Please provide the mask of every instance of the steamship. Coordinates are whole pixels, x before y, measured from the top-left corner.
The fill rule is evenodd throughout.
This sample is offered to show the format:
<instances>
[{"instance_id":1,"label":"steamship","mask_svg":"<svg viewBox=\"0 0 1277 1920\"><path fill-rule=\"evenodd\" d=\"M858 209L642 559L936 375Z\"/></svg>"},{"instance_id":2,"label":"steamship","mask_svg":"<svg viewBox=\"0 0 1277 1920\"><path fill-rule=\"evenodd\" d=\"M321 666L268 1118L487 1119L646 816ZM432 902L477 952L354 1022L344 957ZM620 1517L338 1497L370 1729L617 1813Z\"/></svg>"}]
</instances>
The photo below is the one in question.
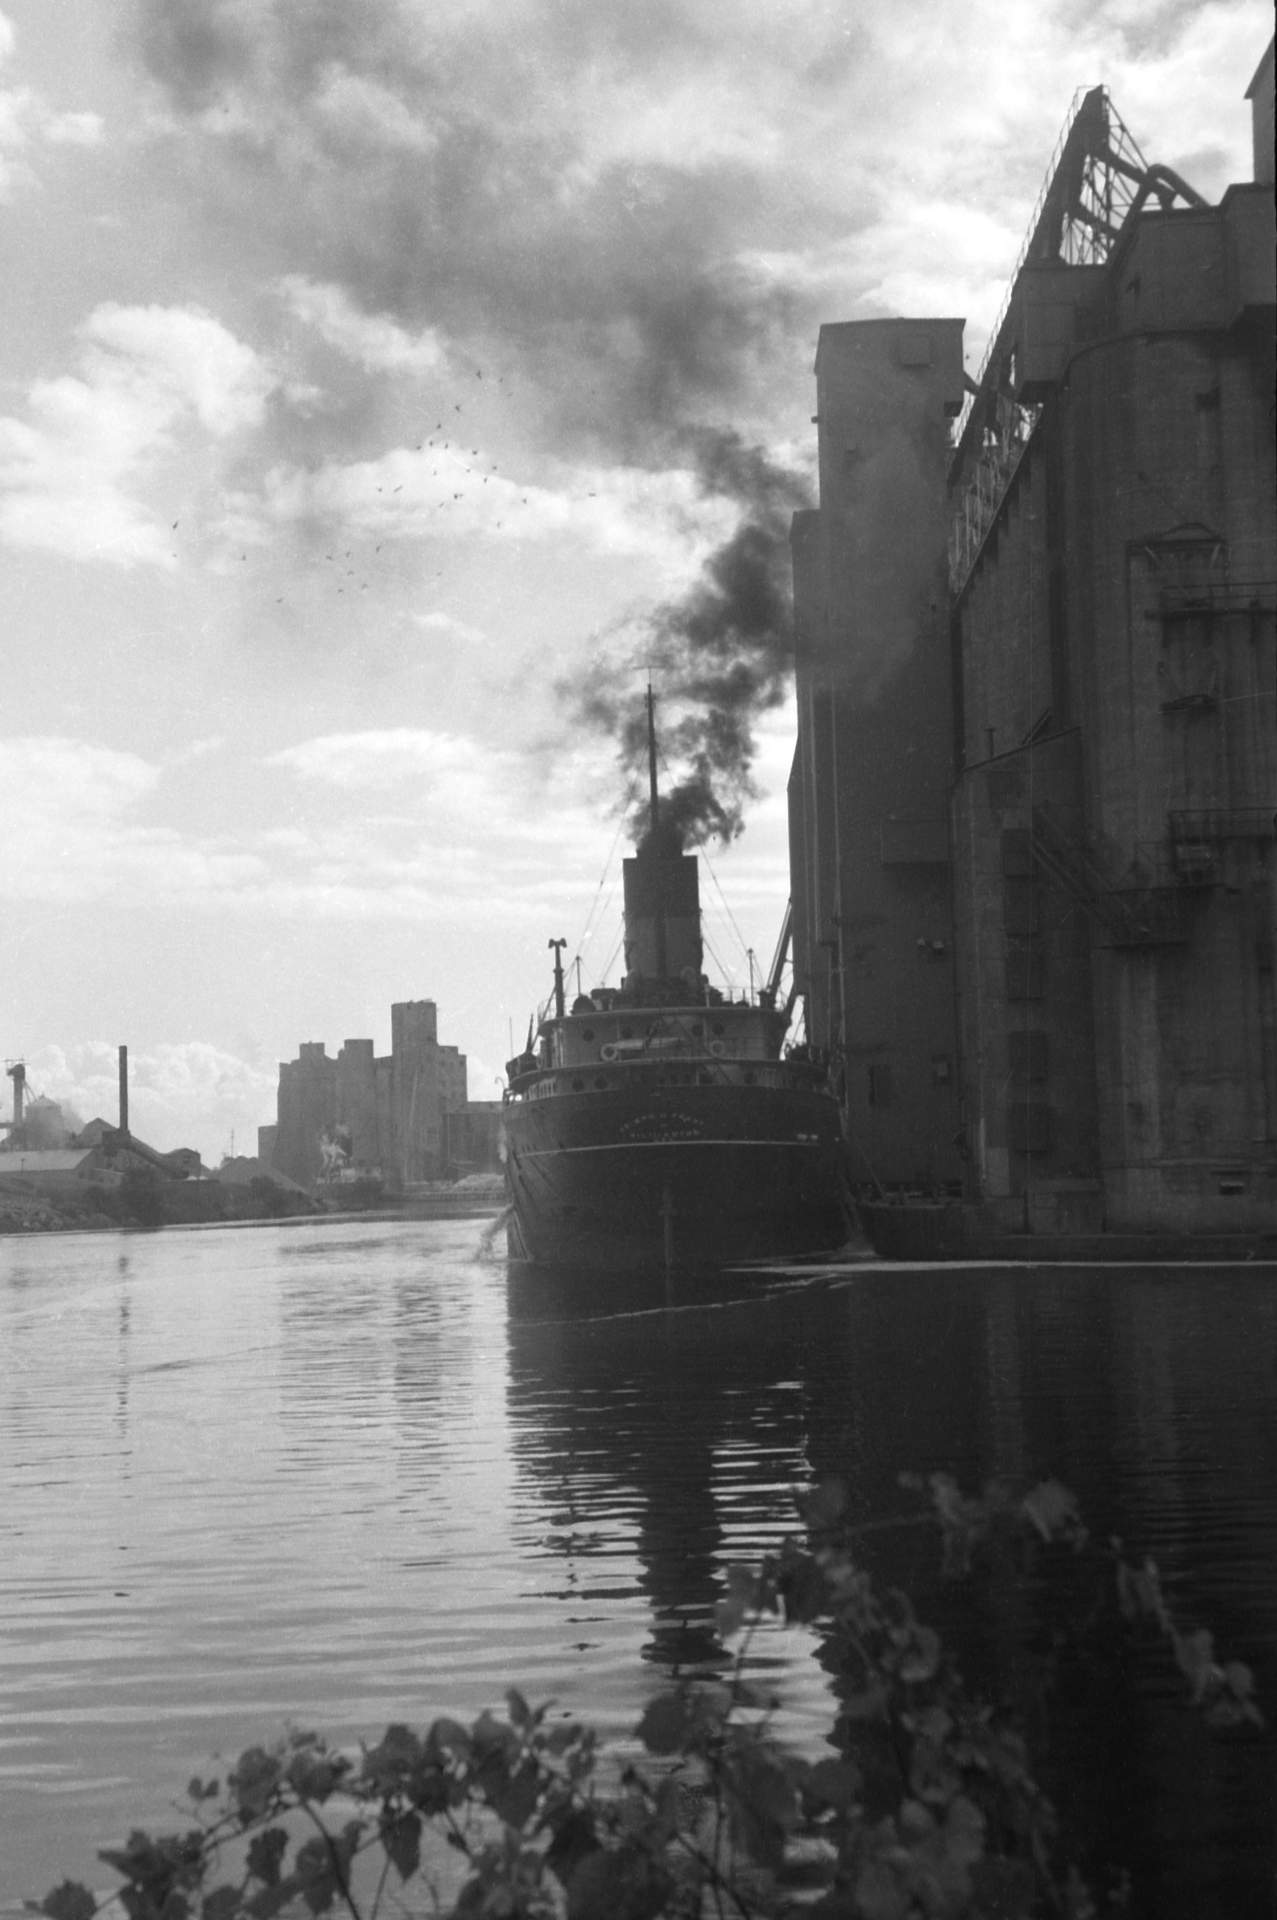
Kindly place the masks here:
<instances>
[{"instance_id":1,"label":"steamship","mask_svg":"<svg viewBox=\"0 0 1277 1920\"><path fill-rule=\"evenodd\" d=\"M525 1052L508 1062L504 1101L509 1255L535 1265L631 1272L714 1269L752 1259L828 1251L846 1241L852 1220L840 1110L817 1062L782 1050L789 1020L772 981L758 996L734 998L711 987L703 976L698 859L683 852L677 829L660 814L652 701L649 691L650 816L640 845L623 863L625 976L620 986L580 994L567 1006L560 942L555 942L553 1011L542 1019Z\"/></svg>"}]
</instances>

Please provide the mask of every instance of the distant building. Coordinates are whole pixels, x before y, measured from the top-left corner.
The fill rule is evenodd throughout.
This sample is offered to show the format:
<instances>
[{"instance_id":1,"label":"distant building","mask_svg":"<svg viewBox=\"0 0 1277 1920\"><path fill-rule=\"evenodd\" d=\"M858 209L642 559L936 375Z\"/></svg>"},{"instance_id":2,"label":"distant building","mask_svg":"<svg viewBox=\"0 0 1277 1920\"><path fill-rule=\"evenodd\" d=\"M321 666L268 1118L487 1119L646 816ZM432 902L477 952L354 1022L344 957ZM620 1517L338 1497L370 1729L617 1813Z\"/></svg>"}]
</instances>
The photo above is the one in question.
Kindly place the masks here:
<instances>
[{"instance_id":1,"label":"distant building","mask_svg":"<svg viewBox=\"0 0 1277 1920\"><path fill-rule=\"evenodd\" d=\"M450 1115L450 1139L453 1161L457 1171L463 1175L497 1170L501 1163L501 1146L503 1131L503 1107L500 1101L468 1101L463 1107Z\"/></svg>"},{"instance_id":2,"label":"distant building","mask_svg":"<svg viewBox=\"0 0 1277 1920\"><path fill-rule=\"evenodd\" d=\"M306 1187L355 1168L380 1177L394 1190L472 1170L496 1164L496 1126L486 1116L493 1103L468 1103L465 1058L456 1047L439 1042L437 1007L431 1000L396 1003L391 1008L391 1052L377 1057L371 1039L348 1039L334 1058L320 1041L302 1043L296 1061L281 1063L275 1126L259 1130L259 1158Z\"/></svg>"},{"instance_id":3,"label":"distant building","mask_svg":"<svg viewBox=\"0 0 1277 1920\"><path fill-rule=\"evenodd\" d=\"M100 1147L29 1148L16 1147L0 1152L0 1183L16 1182L50 1194L82 1191L91 1185L114 1186L122 1181L125 1169L112 1163Z\"/></svg>"},{"instance_id":4,"label":"distant building","mask_svg":"<svg viewBox=\"0 0 1277 1920\"><path fill-rule=\"evenodd\" d=\"M108 1187L120 1184L128 1174L146 1174L173 1182L199 1179L205 1172L196 1149L182 1148L160 1153L132 1133L127 1127L127 1049L120 1048L121 1119L118 1125L99 1117L82 1124L55 1100L28 1092L25 1064L17 1060L5 1070L13 1085L12 1118L0 1121L0 1181L22 1182L47 1193L95 1184Z\"/></svg>"},{"instance_id":5,"label":"distant building","mask_svg":"<svg viewBox=\"0 0 1277 1920\"><path fill-rule=\"evenodd\" d=\"M864 1190L963 1190L1005 1228L1270 1227L1277 1218L1277 688L1277 477L1273 436L1275 285L1271 45L1252 83L1258 175L1210 206L1168 168L1146 164L1100 88L1079 100L978 381L961 394L960 323L942 319L825 327L817 360L821 506L794 523L800 736L790 794L796 962L813 1043L829 1050L842 1079L856 1175ZM962 411L947 447L943 423Z\"/></svg>"},{"instance_id":6,"label":"distant building","mask_svg":"<svg viewBox=\"0 0 1277 1920\"><path fill-rule=\"evenodd\" d=\"M59 1147L27 1147L19 1143L0 1148L0 1180L23 1181L44 1190L76 1188L86 1185L116 1186L129 1174L147 1174L174 1181L198 1178L205 1172L194 1149L181 1149L162 1155L135 1138L99 1121L92 1123Z\"/></svg>"}]
</instances>

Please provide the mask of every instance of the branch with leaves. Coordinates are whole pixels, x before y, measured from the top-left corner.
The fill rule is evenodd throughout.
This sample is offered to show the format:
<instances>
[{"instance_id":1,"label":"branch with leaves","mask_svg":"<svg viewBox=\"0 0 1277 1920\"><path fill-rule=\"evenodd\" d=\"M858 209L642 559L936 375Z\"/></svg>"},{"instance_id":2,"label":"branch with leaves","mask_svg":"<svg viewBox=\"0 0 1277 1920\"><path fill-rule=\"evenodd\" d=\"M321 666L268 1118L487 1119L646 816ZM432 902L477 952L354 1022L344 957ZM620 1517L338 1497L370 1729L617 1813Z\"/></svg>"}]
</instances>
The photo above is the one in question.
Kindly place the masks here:
<instances>
[{"instance_id":1,"label":"branch with leaves","mask_svg":"<svg viewBox=\"0 0 1277 1920\"><path fill-rule=\"evenodd\" d=\"M441 1717L422 1733L400 1724L352 1755L307 1732L243 1752L222 1782L193 1778L186 1789L191 1823L179 1834L132 1833L124 1847L100 1855L122 1882L107 1902L68 1880L32 1909L54 1920L90 1920L115 1900L129 1920L263 1920L303 1912L377 1920L384 1911L514 1920L745 1920L797 1910L822 1920L1033 1920L1045 1914L1087 1920L1125 1911L1120 1888L1101 1902L1070 1856L1055 1809L1035 1776L1024 1731L1011 1710L968 1689L950 1653L901 1589L881 1584L864 1564L865 1537L884 1523L853 1524L846 1487L831 1480L797 1497L802 1527L759 1567L729 1567L717 1625L738 1646L730 1682L675 1685L648 1703L636 1731L649 1760L604 1778L596 1735L509 1690L503 1717L486 1712L469 1724ZM1018 1496L999 1482L967 1497L949 1475L902 1481L925 1502L912 1521L939 1525L943 1572L964 1579L1002 1536L1028 1557L1039 1548L1091 1556L1124 1621L1153 1627L1183 1672L1189 1698L1215 1728L1262 1728L1251 1672L1242 1662L1218 1658L1210 1634L1175 1622L1154 1564L1132 1565L1115 1539L1095 1547L1066 1488L1049 1480ZM813 1760L786 1750L772 1732L772 1707L746 1680L751 1638L768 1618L820 1628L836 1702L827 1755Z\"/></svg>"}]
</instances>

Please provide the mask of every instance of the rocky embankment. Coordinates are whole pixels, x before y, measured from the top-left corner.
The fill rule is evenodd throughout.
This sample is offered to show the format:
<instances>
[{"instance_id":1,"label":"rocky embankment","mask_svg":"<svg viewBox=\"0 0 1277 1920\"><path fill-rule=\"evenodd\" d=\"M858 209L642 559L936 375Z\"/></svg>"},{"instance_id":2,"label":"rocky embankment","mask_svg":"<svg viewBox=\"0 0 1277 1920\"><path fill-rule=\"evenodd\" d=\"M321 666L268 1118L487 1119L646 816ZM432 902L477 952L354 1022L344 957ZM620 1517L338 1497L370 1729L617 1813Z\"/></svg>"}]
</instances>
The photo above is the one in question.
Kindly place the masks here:
<instances>
[{"instance_id":1,"label":"rocky embankment","mask_svg":"<svg viewBox=\"0 0 1277 1920\"><path fill-rule=\"evenodd\" d=\"M214 1181L161 1183L142 1182L110 1188L91 1187L80 1193L49 1195L19 1182L0 1182L0 1235L68 1231L143 1230L157 1227L280 1218L320 1211L308 1196L287 1194L269 1184L262 1190L223 1186Z\"/></svg>"},{"instance_id":2,"label":"rocky embankment","mask_svg":"<svg viewBox=\"0 0 1277 1920\"><path fill-rule=\"evenodd\" d=\"M24 1233L107 1227L117 1224L105 1215L92 1215L78 1207L73 1211L62 1209L47 1197L30 1191L17 1192L0 1192L0 1233Z\"/></svg>"}]
</instances>

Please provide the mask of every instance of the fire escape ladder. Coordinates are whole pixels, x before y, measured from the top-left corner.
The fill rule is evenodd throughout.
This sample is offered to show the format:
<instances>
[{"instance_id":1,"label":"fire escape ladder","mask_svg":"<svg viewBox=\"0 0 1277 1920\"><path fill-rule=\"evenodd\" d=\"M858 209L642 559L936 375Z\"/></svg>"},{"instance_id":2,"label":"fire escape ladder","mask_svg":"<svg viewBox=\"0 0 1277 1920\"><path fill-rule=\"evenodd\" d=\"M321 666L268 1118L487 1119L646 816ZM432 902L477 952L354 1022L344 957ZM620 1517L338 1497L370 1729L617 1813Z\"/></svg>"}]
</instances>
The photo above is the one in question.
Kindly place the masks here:
<instances>
[{"instance_id":1,"label":"fire escape ladder","mask_svg":"<svg viewBox=\"0 0 1277 1920\"><path fill-rule=\"evenodd\" d=\"M1152 885L1119 886L1094 850L1082 843L1042 805L1032 809L1032 845L1035 861L1100 924L1114 947L1147 948L1186 943L1188 936L1185 894L1175 887Z\"/></svg>"}]
</instances>

